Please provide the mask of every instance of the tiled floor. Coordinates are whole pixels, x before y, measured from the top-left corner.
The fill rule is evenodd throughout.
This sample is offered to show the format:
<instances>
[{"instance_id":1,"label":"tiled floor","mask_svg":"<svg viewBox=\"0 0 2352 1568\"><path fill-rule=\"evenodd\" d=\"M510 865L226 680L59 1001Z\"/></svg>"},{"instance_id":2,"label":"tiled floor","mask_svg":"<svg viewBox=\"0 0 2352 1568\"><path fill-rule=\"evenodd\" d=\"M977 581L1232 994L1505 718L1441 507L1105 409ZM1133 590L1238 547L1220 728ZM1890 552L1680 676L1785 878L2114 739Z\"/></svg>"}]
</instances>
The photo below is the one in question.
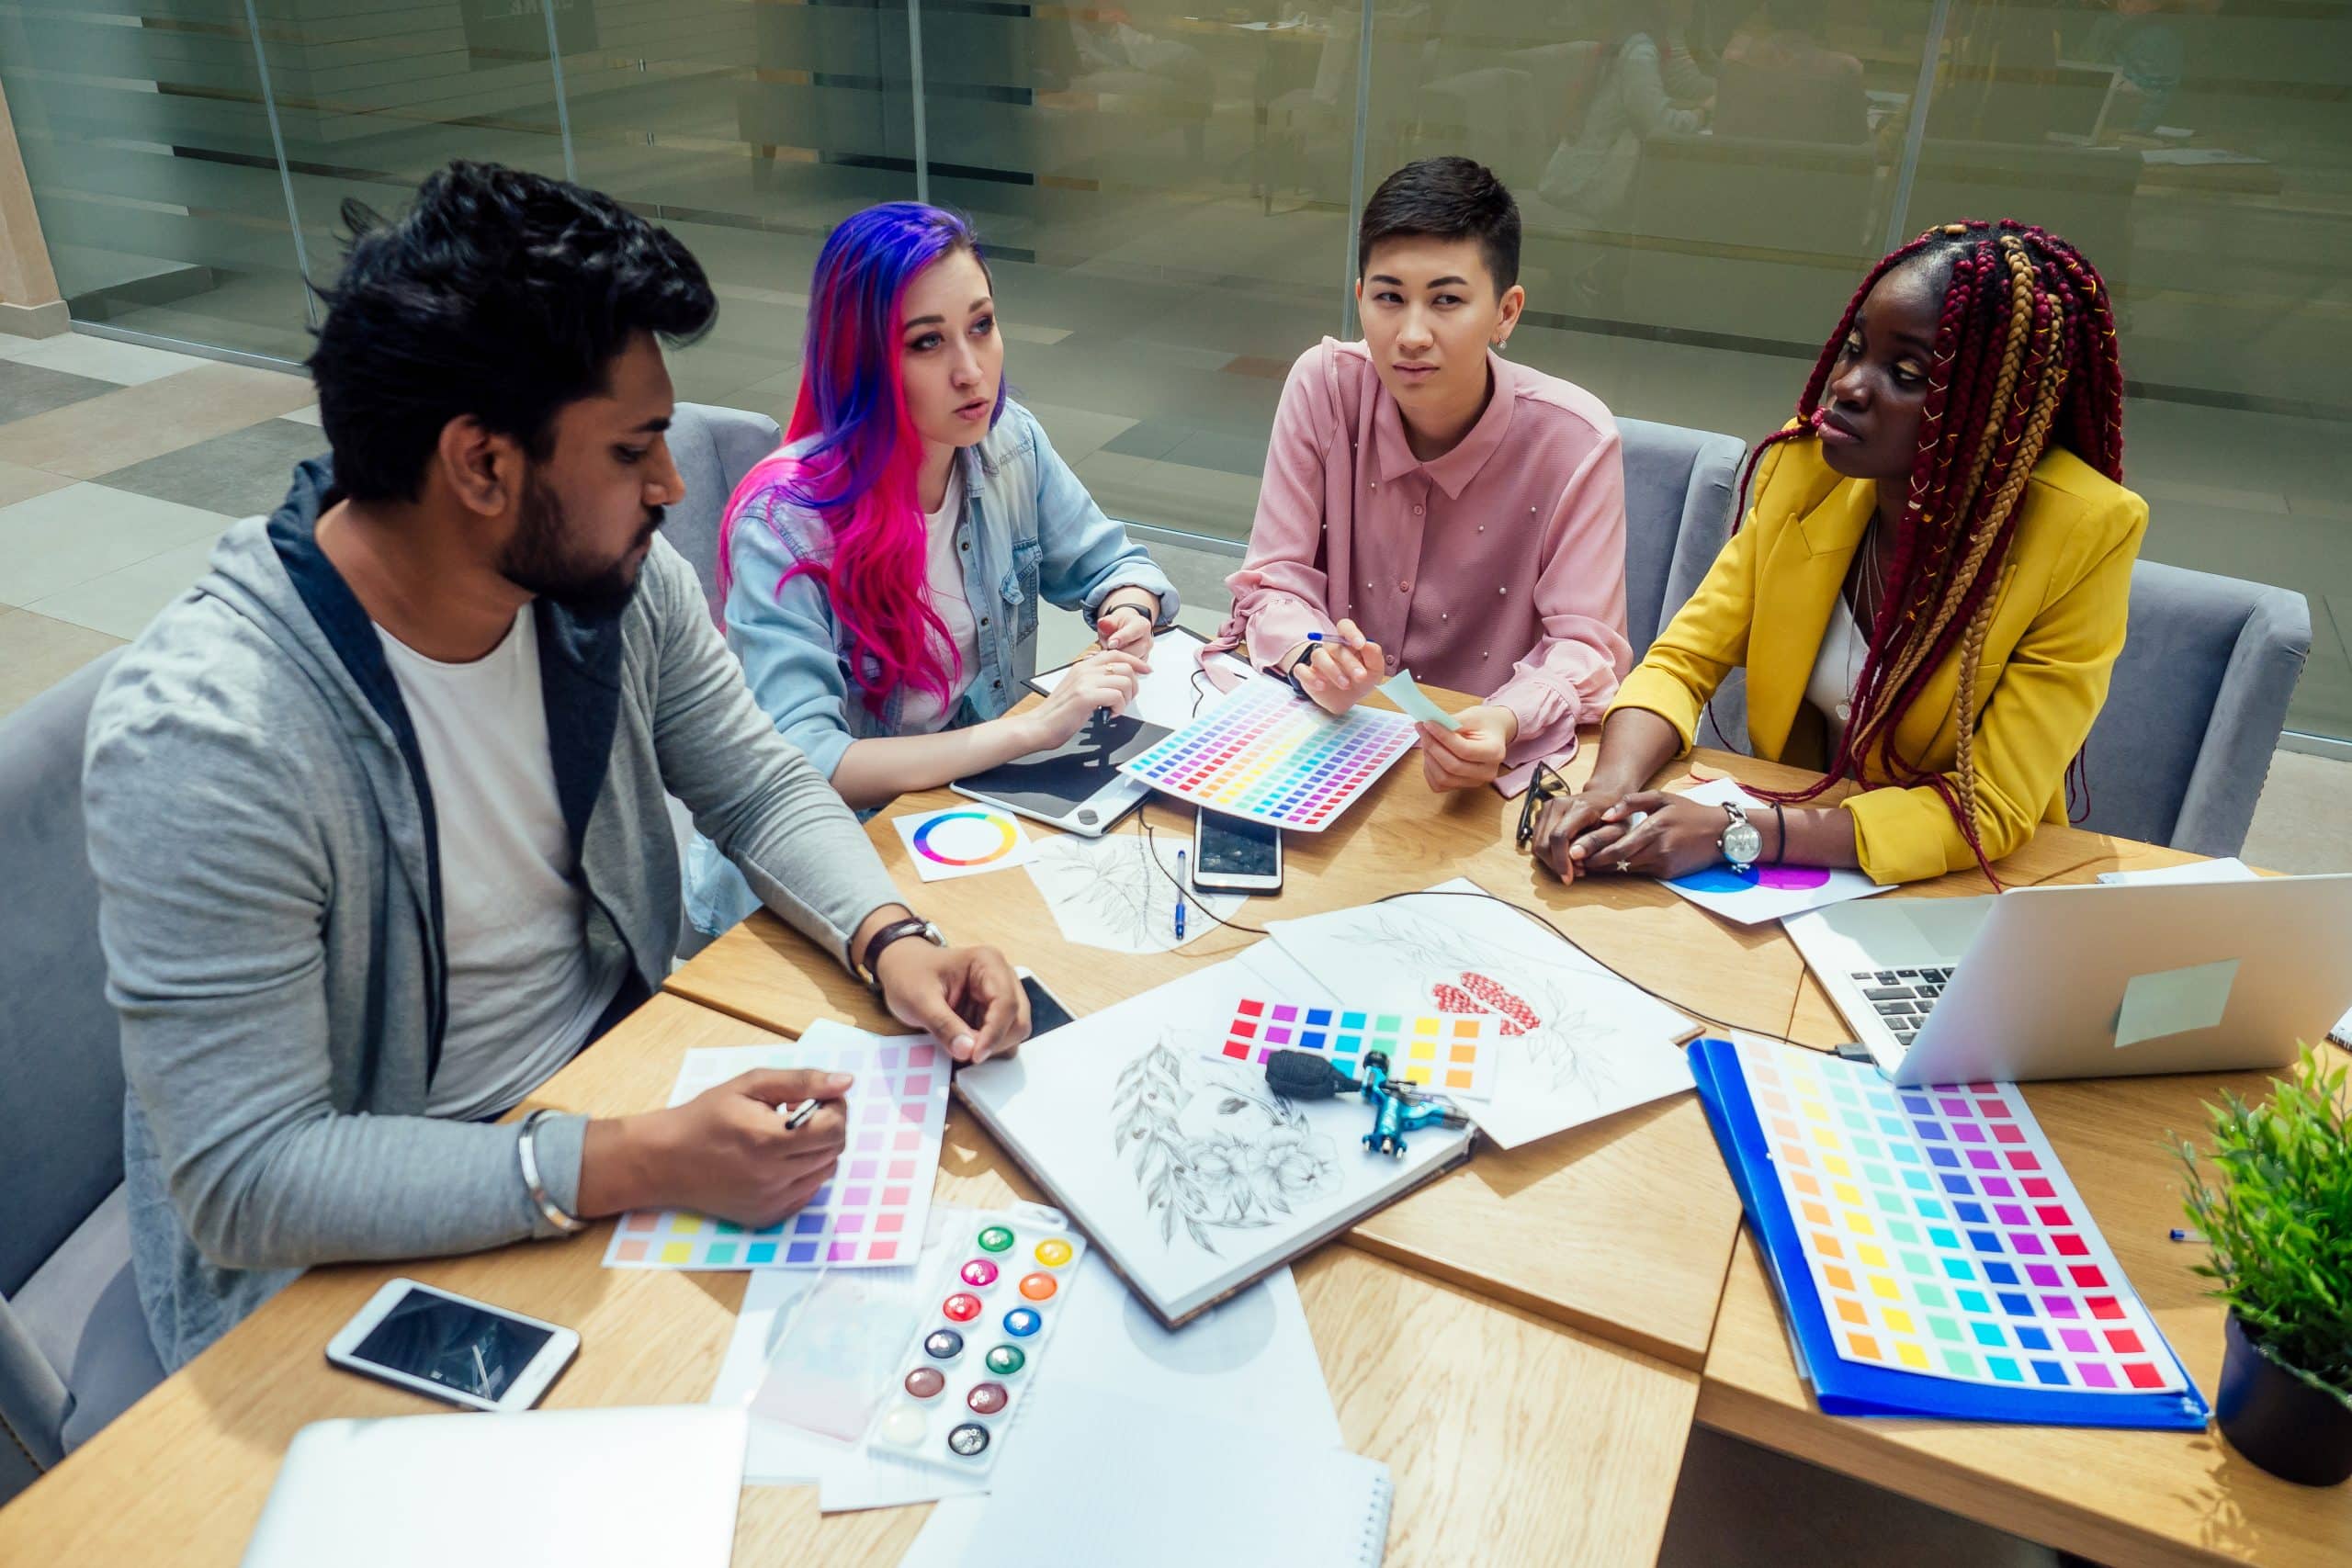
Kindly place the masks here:
<instances>
[{"instance_id":1,"label":"tiled floor","mask_svg":"<svg viewBox=\"0 0 2352 1568\"><path fill-rule=\"evenodd\" d=\"M322 448L311 391L304 378L75 333L34 343L0 337L0 715L11 710L87 660L130 637L200 574L212 542L231 520L274 506L294 464ZM1046 402L1032 403L1060 452L1116 512L1113 491L1142 485L1169 504L1182 497L1204 514L1194 521L1228 531L1254 507L1257 475L1240 437ZM2311 756L2279 754L2245 852L2250 862L2294 871L2352 869L2352 766ZM2179 517L2184 537L2213 537L2219 558L2187 563L2227 570L2251 547L2290 548L2300 528L2341 527L2346 518L2312 513L2317 483L2286 491L2222 490L2166 477L2159 442L2149 441L2149 490L2162 515ZM1222 581L1238 562L1227 553L1153 544L1185 598L1184 624L1213 632L1229 606ZM2304 684L2344 682L2346 713L2352 714L2352 598L2313 596L2314 656ZM1629 346L1604 338L1595 367L1621 395L1658 370ZM788 407L793 367L783 354L725 367L724 379L764 370L777 408ZM1055 616L1045 627L1040 657L1055 662L1084 640L1076 616ZM1729 406L1685 411L1685 423L1745 428ZM2202 534L2185 514L2198 507L2235 519ZM1703 377L1689 385L1710 386L1736 402L1738 392ZM1222 347L1216 355L1227 369L1240 361ZM717 398L718 390L695 387L687 395Z\"/></svg>"}]
</instances>

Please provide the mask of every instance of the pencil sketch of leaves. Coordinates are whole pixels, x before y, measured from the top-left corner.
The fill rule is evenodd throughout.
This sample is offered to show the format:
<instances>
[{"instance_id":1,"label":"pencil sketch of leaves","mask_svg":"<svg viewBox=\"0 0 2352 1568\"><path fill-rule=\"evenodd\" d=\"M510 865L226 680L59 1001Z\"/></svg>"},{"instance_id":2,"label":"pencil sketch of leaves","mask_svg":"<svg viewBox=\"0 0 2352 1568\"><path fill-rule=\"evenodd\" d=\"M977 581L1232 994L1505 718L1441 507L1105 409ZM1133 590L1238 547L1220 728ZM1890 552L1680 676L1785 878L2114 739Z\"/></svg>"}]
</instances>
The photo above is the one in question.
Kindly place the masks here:
<instances>
[{"instance_id":1,"label":"pencil sketch of leaves","mask_svg":"<svg viewBox=\"0 0 2352 1568\"><path fill-rule=\"evenodd\" d=\"M1039 844L1033 872L1060 906L1057 916L1066 929L1090 929L1101 933L1116 950L1147 951L1166 947L1172 918L1172 888L1152 860L1150 849L1139 835L1117 834L1092 840L1069 834Z\"/></svg>"},{"instance_id":2,"label":"pencil sketch of leaves","mask_svg":"<svg viewBox=\"0 0 2352 1568\"><path fill-rule=\"evenodd\" d=\"M1173 1246L1177 1227L1201 1250L1221 1257L1215 1232L1262 1228L1292 1213L1304 1200L1335 1190L1340 1180L1333 1141L1316 1134L1298 1109L1276 1096L1251 1092L1229 1075L1232 1070L1187 1054L1173 1037L1165 1037L1122 1069L1114 1086L1111 1110L1114 1147L1129 1165L1144 1204L1158 1224L1164 1246ZM1257 1119L1189 1136L1182 1128L1183 1113L1200 1096L1216 1094L1216 1113L1224 1120L1255 1111Z\"/></svg>"}]
</instances>

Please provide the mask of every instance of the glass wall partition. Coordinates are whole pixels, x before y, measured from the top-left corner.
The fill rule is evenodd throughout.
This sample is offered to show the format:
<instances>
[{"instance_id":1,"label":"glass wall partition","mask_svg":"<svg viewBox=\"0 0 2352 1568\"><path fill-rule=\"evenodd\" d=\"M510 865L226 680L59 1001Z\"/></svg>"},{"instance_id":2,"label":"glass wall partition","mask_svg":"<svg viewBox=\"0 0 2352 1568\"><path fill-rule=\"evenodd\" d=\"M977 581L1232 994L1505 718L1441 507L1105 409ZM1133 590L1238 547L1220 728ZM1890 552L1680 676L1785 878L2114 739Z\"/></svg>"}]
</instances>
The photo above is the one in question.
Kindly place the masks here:
<instances>
[{"instance_id":1,"label":"glass wall partition","mask_svg":"<svg viewBox=\"0 0 2352 1568\"><path fill-rule=\"evenodd\" d=\"M1288 364L1319 335L1350 330L1351 229L1361 194L1407 158L1461 151L1496 166L1522 201L1530 316L1511 352L1588 387L1623 413L1758 436L1780 422L1863 270L1891 243L1951 217L2018 215L2076 241L2113 283L2128 378L2127 477L2151 502L2150 558L2295 586L2311 600L2315 641L2291 723L2352 737L2352 406L2337 374L2352 342L2352 9L2335 0L1134 0L1125 6L909 0L0 0L0 65L62 285L78 321L294 361L307 350L304 276L332 280L343 198L390 208L431 167L460 154L574 175L673 227L705 261L724 302L718 331L676 365L684 395L787 414L795 390L808 267L831 224L866 202L922 195L972 213L993 254L1013 383L1107 508L1141 522L1231 543L1247 535L1272 415Z\"/></svg>"}]
</instances>

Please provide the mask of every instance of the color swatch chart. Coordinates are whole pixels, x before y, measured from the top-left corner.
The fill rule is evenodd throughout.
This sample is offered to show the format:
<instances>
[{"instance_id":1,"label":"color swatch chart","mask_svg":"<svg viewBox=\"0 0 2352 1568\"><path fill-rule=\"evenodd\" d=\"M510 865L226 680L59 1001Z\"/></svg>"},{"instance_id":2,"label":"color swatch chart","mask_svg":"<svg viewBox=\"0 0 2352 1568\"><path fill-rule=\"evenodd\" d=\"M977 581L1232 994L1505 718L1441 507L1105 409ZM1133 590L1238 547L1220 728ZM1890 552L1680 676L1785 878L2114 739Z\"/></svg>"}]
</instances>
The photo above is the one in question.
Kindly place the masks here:
<instances>
[{"instance_id":1,"label":"color swatch chart","mask_svg":"<svg viewBox=\"0 0 2352 1568\"><path fill-rule=\"evenodd\" d=\"M847 1145L833 1177L800 1212L776 1225L752 1228L684 1211L634 1211L621 1217L605 1258L606 1268L701 1269L893 1267L913 1263L921 1254L941 1149L951 1066L945 1053L926 1036L881 1037L820 1021L794 1043L689 1050L669 1102L676 1106L745 1072L774 1067L853 1073L856 1080L846 1095Z\"/></svg>"},{"instance_id":2,"label":"color swatch chart","mask_svg":"<svg viewBox=\"0 0 2352 1568\"><path fill-rule=\"evenodd\" d=\"M1333 716L1269 676L1247 683L1202 718L1123 764L1123 770L1160 791L1233 816L1300 831L1320 831L1416 742L1413 721L1399 714L1360 706Z\"/></svg>"},{"instance_id":3,"label":"color swatch chart","mask_svg":"<svg viewBox=\"0 0 2352 1568\"><path fill-rule=\"evenodd\" d=\"M1222 1040L1209 1055L1225 1059L1262 1065L1274 1050L1295 1049L1326 1053L1341 1072L1357 1077L1361 1057L1374 1051L1387 1055L1391 1076L1433 1091L1490 1099L1499 1072L1498 1054L1490 1040L1491 1017L1422 1015L1244 998L1238 1002Z\"/></svg>"},{"instance_id":4,"label":"color swatch chart","mask_svg":"<svg viewBox=\"0 0 2352 1568\"><path fill-rule=\"evenodd\" d=\"M1802 1048L1740 1042L1739 1060L1839 1356L1849 1361L1969 1382L2086 1393L2140 1393L2180 1390L2186 1382L2014 1085L1979 1084L1906 1089L1891 1087L1873 1067Z\"/></svg>"}]
</instances>

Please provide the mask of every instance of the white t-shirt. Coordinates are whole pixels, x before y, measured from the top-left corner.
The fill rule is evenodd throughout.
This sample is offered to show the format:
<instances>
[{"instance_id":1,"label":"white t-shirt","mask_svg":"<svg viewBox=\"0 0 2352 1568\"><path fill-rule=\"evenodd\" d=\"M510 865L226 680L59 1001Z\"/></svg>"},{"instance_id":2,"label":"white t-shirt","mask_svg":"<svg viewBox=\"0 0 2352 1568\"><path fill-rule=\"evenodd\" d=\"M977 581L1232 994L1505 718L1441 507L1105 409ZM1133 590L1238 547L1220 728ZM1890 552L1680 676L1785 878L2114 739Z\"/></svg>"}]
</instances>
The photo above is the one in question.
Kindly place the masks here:
<instances>
[{"instance_id":1,"label":"white t-shirt","mask_svg":"<svg viewBox=\"0 0 2352 1568\"><path fill-rule=\"evenodd\" d=\"M1821 712L1827 727L1827 753L1834 758L1840 747L1852 713L1852 702L1867 650L1867 642L1841 592L1836 600L1806 688L1806 700Z\"/></svg>"},{"instance_id":2,"label":"white t-shirt","mask_svg":"<svg viewBox=\"0 0 2352 1568\"><path fill-rule=\"evenodd\" d=\"M960 663L947 701L943 704L921 689L910 689L901 708L901 731L908 733L934 733L944 727L977 675L980 657L976 616L967 594L956 535L963 510L964 484L959 464L951 465L943 505L925 519L927 551L926 577L930 604L944 624Z\"/></svg>"},{"instance_id":3,"label":"white t-shirt","mask_svg":"<svg viewBox=\"0 0 2352 1568\"><path fill-rule=\"evenodd\" d=\"M531 612L526 604L498 647L479 660L453 665L428 659L376 628L417 736L437 820L445 945L448 963L447 1025L426 1112L435 1117L473 1120L503 1113L571 1058L622 981L620 973L594 974L584 934L585 894L572 882L573 859L556 789Z\"/></svg>"}]
</instances>

